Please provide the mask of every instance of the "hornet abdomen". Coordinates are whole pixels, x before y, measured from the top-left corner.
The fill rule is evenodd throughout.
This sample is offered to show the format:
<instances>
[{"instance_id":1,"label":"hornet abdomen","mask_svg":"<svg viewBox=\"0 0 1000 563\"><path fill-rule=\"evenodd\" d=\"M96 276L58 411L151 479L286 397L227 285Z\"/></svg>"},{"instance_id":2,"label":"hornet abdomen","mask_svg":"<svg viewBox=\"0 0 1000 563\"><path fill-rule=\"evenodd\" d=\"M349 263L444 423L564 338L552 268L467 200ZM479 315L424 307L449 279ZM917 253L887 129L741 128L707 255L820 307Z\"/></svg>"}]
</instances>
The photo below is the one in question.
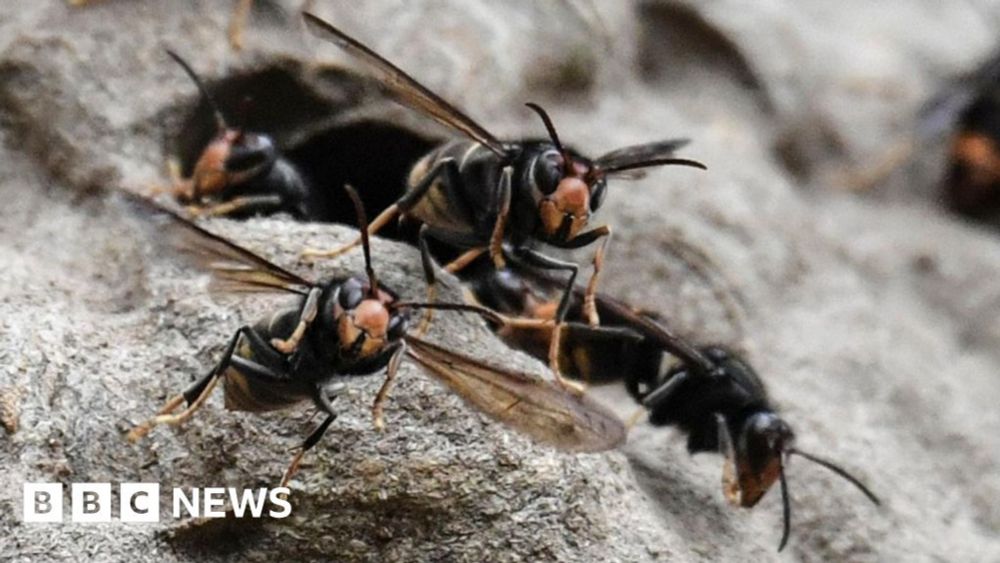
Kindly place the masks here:
<instances>
[{"instance_id":1,"label":"hornet abdomen","mask_svg":"<svg viewBox=\"0 0 1000 563\"><path fill-rule=\"evenodd\" d=\"M264 379L237 365L230 365L225 372L224 385L225 405L227 409L251 412L259 412L279 410L311 398L312 386L302 378L295 377L286 357L268 344L272 338L286 338L291 335L298 320L299 313L298 309L290 309L278 313L267 319L256 324L252 330L264 340L266 348L246 338L242 339L234 355L262 366L276 374L287 376L285 380Z\"/></svg>"},{"instance_id":2,"label":"hornet abdomen","mask_svg":"<svg viewBox=\"0 0 1000 563\"><path fill-rule=\"evenodd\" d=\"M438 174L425 194L406 212L407 216L440 230L458 234L489 233L496 218L496 210L492 209L494 192L500 177L500 166L496 155L480 143L469 141L452 141L441 146L422 158L412 169L407 182L409 189L417 186L443 159L451 158L457 167L461 185L453 185L447 174Z\"/></svg>"}]
</instances>

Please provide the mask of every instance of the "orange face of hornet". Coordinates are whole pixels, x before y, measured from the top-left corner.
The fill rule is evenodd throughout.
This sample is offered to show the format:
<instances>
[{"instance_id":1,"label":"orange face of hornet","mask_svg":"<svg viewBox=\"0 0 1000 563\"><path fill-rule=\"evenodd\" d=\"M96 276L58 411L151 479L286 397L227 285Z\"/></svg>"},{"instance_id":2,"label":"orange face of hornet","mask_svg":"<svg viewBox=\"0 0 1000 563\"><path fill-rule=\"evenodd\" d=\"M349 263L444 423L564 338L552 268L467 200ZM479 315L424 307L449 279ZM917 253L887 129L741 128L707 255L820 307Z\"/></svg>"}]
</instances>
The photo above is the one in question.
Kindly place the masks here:
<instances>
[{"instance_id":1,"label":"orange face of hornet","mask_svg":"<svg viewBox=\"0 0 1000 563\"><path fill-rule=\"evenodd\" d=\"M600 204L600 200L604 190L604 178L594 174L591 167L576 158L571 162L568 173L562 173L564 158L555 152L555 158L550 155L543 156L551 163L559 162L549 177L555 177L559 179L548 184L556 186L548 192L542 186L540 191L544 194L539 203L538 208L542 229L547 238L563 241L573 239L586 227L592 213Z\"/></svg>"},{"instance_id":2,"label":"orange face of hornet","mask_svg":"<svg viewBox=\"0 0 1000 563\"><path fill-rule=\"evenodd\" d=\"M772 413L759 413L750 417L737 435L733 450L726 453L723 470L723 487L726 498L733 506L753 507L780 477L782 469L782 457L794 441L794 434L785 422Z\"/></svg>"},{"instance_id":3,"label":"orange face of hornet","mask_svg":"<svg viewBox=\"0 0 1000 563\"><path fill-rule=\"evenodd\" d=\"M995 139L985 134L973 132L963 132L956 136L952 144L950 157L951 165L947 182L947 199L952 208L959 212L975 215L997 207L1000 200L1000 147Z\"/></svg>"},{"instance_id":4,"label":"orange face of hornet","mask_svg":"<svg viewBox=\"0 0 1000 563\"><path fill-rule=\"evenodd\" d=\"M213 197L227 187L230 182L225 166L234 142L236 141L239 134L238 131L228 130L211 141L208 146L204 149L194 167L192 178L192 185L193 193L187 194L187 199L193 201L203 197Z\"/></svg>"},{"instance_id":5,"label":"orange face of hornet","mask_svg":"<svg viewBox=\"0 0 1000 563\"><path fill-rule=\"evenodd\" d=\"M353 278L341 286L333 312L336 319L338 340L342 355L355 359L362 359L374 357L384 351L387 346L401 338L405 331L406 318L403 312L392 309L391 304L396 300L394 296L380 289L375 296L370 295L367 285Z\"/></svg>"},{"instance_id":6,"label":"orange face of hornet","mask_svg":"<svg viewBox=\"0 0 1000 563\"><path fill-rule=\"evenodd\" d=\"M228 129L223 131L208 144L201 154L193 170L190 193L182 194L184 202L196 202L203 198L215 198L228 187L241 183L265 170L276 158L275 146L269 137L232 129Z\"/></svg>"}]
</instances>

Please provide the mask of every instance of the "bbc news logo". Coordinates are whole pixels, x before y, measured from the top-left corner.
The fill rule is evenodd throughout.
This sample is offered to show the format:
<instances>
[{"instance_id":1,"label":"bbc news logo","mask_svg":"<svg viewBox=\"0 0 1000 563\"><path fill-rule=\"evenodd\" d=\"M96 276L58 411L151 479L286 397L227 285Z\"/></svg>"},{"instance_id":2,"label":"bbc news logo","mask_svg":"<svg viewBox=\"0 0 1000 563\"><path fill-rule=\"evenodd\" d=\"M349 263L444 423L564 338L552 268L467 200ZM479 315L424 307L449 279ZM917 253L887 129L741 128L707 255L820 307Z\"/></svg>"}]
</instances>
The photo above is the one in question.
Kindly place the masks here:
<instances>
[{"instance_id":1,"label":"bbc news logo","mask_svg":"<svg viewBox=\"0 0 1000 563\"><path fill-rule=\"evenodd\" d=\"M260 518L264 516L280 519L291 515L291 506L287 499L288 487L251 489L208 487L187 489L173 488L171 498L171 516L176 519L184 517L223 517L231 515L237 518ZM70 521L76 523L103 523L112 522L112 483L72 483L70 489ZM160 522L160 485L156 483L121 483L119 487L118 518L121 522ZM23 522L64 522L64 486L59 483L25 483L23 493Z\"/></svg>"}]
</instances>

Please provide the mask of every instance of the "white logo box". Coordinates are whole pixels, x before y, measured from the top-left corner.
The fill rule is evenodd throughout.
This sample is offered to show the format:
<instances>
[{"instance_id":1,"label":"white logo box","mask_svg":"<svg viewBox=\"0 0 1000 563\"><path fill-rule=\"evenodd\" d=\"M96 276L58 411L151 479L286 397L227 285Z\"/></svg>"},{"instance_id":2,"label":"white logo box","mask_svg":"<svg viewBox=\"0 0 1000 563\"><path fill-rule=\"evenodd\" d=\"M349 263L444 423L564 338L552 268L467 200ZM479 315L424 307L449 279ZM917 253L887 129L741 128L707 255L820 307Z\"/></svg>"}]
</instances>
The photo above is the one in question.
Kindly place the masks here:
<instances>
[{"instance_id":1,"label":"white logo box","mask_svg":"<svg viewBox=\"0 0 1000 563\"><path fill-rule=\"evenodd\" d=\"M113 499L111 483L73 483L70 487L70 521L77 523L106 523L112 521L112 509ZM27 522L62 522L64 518L64 486L60 483L25 483L23 491L23 510L22 521ZM158 483L121 483L120 488L119 519L123 522L159 522L160 501L159 496L160 487Z\"/></svg>"},{"instance_id":2,"label":"white logo box","mask_svg":"<svg viewBox=\"0 0 1000 563\"><path fill-rule=\"evenodd\" d=\"M172 492L172 516L176 519L186 517L222 517L231 514L238 518L260 518L265 515L277 519L285 518L291 514L291 505L287 498L290 492L287 487L252 489L214 487L198 488L188 489L174 488ZM107 523L112 521L113 489L111 483L70 483L68 494L70 523ZM64 504L65 486L60 483L25 483L23 491L23 521L28 523L63 522L65 518ZM160 485L156 483L121 483L119 487L118 520L125 523L160 521Z\"/></svg>"}]
</instances>

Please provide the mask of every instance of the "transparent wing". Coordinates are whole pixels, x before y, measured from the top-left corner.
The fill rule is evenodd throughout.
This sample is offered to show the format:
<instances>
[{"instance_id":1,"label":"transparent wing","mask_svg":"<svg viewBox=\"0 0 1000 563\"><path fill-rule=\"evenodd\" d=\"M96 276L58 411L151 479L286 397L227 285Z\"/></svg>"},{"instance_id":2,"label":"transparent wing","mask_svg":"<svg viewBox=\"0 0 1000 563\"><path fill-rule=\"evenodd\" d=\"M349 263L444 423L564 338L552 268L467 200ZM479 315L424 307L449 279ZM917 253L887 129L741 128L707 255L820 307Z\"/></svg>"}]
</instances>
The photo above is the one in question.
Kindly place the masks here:
<instances>
[{"instance_id":1,"label":"transparent wing","mask_svg":"<svg viewBox=\"0 0 1000 563\"><path fill-rule=\"evenodd\" d=\"M126 197L131 207L149 217L158 243L166 245L183 255L198 268L213 275L212 290L224 292L287 292L305 295L315 284L224 238L206 230L187 219L146 198L129 193Z\"/></svg>"},{"instance_id":2,"label":"transparent wing","mask_svg":"<svg viewBox=\"0 0 1000 563\"><path fill-rule=\"evenodd\" d=\"M566 451L579 452L594 452L612 449L624 443L626 436L625 426L619 418L585 396L576 395L552 383L532 377L524 373L495 367L408 335L407 339L409 356L472 406L494 419L540 442Z\"/></svg>"},{"instance_id":3,"label":"transparent wing","mask_svg":"<svg viewBox=\"0 0 1000 563\"><path fill-rule=\"evenodd\" d=\"M337 45L375 70L383 84L399 97L400 101L426 114L440 123L456 130L487 147L502 158L508 154L505 146L488 131L462 112L447 102L400 69L360 42L344 33L327 22L306 11L303 15L308 28L315 35Z\"/></svg>"}]
</instances>

